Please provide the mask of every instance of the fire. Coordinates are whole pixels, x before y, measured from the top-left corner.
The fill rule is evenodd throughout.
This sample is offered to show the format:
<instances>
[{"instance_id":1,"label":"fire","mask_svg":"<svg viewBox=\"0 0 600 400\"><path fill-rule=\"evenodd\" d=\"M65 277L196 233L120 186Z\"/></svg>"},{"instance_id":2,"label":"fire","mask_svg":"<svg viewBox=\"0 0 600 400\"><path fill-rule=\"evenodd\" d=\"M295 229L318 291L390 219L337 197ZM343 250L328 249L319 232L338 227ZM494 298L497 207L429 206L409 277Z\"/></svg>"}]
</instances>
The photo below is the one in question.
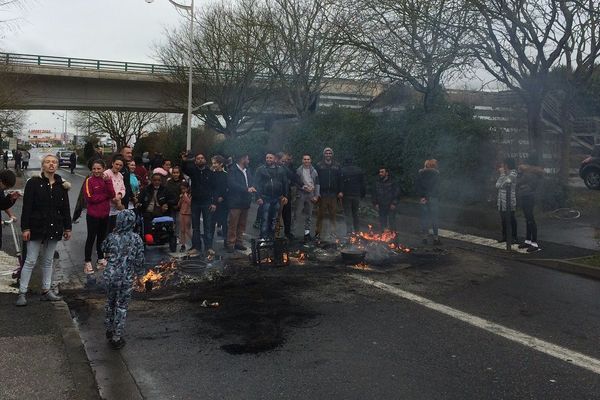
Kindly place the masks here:
<instances>
[{"instance_id":1,"label":"fire","mask_svg":"<svg viewBox=\"0 0 600 400\"><path fill-rule=\"evenodd\" d=\"M136 290L140 292L146 291L146 288L150 286L153 289L158 288L164 285L168 280L172 278L175 272L176 267L175 262L171 261L172 262L167 262L154 267L147 272L141 279L141 285L137 285Z\"/></svg>"},{"instance_id":2,"label":"fire","mask_svg":"<svg viewBox=\"0 0 600 400\"><path fill-rule=\"evenodd\" d=\"M366 271L372 271L372 268L367 263L363 262L351 266L354 269Z\"/></svg>"},{"instance_id":3,"label":"fire","mask_svg":"<svg viewBox=\"0 0 600 400\"><path fill-rule=\"evenodd\" d=\"M397 232L386 229L381 233L377 233L373 231L373 226L369 225L369 230L366 232L357 232L352 234L349 239L350 243L359 247L366 242L379 242L384 244L391 249L395 251L400 252L409 253L411 250L408 248L397 243L398 236Z\"/></svg>"}]
</instances>

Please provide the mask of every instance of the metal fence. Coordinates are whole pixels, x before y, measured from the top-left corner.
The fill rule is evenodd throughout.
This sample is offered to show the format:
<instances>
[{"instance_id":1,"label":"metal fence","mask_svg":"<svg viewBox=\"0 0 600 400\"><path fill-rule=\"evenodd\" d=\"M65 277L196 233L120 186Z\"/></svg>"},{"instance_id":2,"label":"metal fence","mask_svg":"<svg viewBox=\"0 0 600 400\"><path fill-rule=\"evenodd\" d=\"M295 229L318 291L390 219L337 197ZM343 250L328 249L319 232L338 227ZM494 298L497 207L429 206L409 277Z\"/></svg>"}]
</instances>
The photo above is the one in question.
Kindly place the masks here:
<instances>
[{"instance_id":1,"label":"metal fence","mask_svg":"<svg viewBox=\"0 0 600 400\"><path fill-rule=\"evenodd\" d=\"M0 52L0 62L5 64L16 65L29 65L84 69L143 73L154 74L166 74L171 73L183 67L170 66L158 64L152 64L129 62L125 62L106 60L99 60L80 58L63 57L39 55L26 54L6 53Z\"/></svg>"}]
</instances>

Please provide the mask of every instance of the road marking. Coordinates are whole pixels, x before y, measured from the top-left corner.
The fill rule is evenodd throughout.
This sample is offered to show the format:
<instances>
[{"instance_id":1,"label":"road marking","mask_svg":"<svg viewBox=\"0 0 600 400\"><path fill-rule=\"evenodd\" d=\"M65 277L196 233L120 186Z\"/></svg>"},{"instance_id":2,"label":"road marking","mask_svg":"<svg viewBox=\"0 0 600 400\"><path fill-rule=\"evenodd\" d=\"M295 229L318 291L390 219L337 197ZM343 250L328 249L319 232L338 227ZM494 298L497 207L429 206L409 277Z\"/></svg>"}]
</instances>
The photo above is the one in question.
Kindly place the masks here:
<instances>
[{"instance_id":1,"label":"road marking","mask_svg":"<svg viewBox=\"0 0 600 400\"><path fill-rule=\"evenodd\" d=\"M438 233L440 237L456 240L463 241L475 244L494 248L502 250L506 250L506 243L498 243L497 240L475 236L475 235L464 234L443 229L439 229ZM512 250L521 253L527 253L527 249L519 249L517 244L512 244Z\"/></svg>"},{"instance_id":2,"label":"road marking","mask_svg":"<svg viewBox=\"0 0 600 400\"><path fill-rule=\"evenodd\" d=\"M402 290L387 284L377 281L361 275L351 274L351 277L364 283L375 287L397 296L413 302L430 309L451 317L509 340L520 344L553 357L588 370L596 374L600 374L600 360L593 358L581 353L556 345L526 334L503 326L484 319L435 302L407 291Z\"/></svg>"}]
</instances>

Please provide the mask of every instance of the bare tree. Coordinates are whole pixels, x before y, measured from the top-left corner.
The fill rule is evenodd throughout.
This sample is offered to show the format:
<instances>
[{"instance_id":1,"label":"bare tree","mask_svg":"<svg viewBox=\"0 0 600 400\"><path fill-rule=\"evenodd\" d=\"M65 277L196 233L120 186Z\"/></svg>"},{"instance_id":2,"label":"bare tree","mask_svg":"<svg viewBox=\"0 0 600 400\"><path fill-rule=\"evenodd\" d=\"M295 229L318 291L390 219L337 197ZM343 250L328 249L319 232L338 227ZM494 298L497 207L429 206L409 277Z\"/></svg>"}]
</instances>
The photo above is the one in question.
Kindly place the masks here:
<instances>
[{"instance_id":1,"label":"bare tree","mask_svg":"<svg viewBox=\"0 0 600 400\"><path fill-rule=\"evenodd\" d=\"M474 16L468 9L465 0L355 0L345 3L347 8L346 38L352 45L364 50L370 54L372 62L368 64L376 75L386 78L393 82L406 82L423 95L423 106L426 111L433 109L443 94L443 82L465 72L469 67L470 53L468 32L473 22Z\"/></svg>"},{"instance_id":2,"label":"bare tree","mask_svg":"<svg viewBox=\"0 0 600 400\"><path fill-rule=\"evenodd\" d=\"M334 0L267 0L263 23L265 31L269 33L269 40L264 42L265 62L277 81L277 88L283 90L286 101L292 108L297 117L301 118L315 111L319 96L328 85L337 78L347 77L353 69L357 54L356 50L345 44L343 40L345 22L343 13Z\"/></svg>"},{"instance_id":3,"label":"bare tree","mask_svg":"<svg viewBox=\"0 0 600 400\"><path fill-rule=\"evenodd\" d=\"M115 143L118 149L122 147L136 141L146 133L145 129L151 125L160 121L160 113L154 113L135 112L119 111L81 111L76 114L74 121L75 126L92 134L108 134Z\"/></svg>"},{"instance_id":4,"label":"bare tree","mask_svg":"<svg viewBox=\"0 0 600 400\"><path fill-rule=\"evenodd\" d=\"M559 102L559 123L561 132L561 159L559 171L559 177L563 183L567 183L570 171L570 158L571 142L573 134L573 119L578 110L580 103L577 98L581 92L587 88L594 74L598 69L598 61L600 57L600 10L594 0L582 0L576 2L577 6L574 10L574 20L571 35L564 46L564 50L560 60L560 66L554 70L554 79L550 79L550 95Z\"/></svg>"},{"instance_id":5,"label":"bare tree","mask_svg":"<svg viewBox=\"0 0 600 400\"><path fill-rule=\"evenodd\" d=\"M543 131L541 116L544 99L548 91L548 77L552 67L557 65L571 37L577 5L574 0L469 0L481 18L481 22L474 25L473 32L477 38L476 55L482 66L500 82L520 95L526 107L530 148L541 154L543 142Z\"/></svg>"},{"instance_id":6,"label":"bare tree","mask_svg":"<svg viewBox=\"0 0 600 400\"><path fill-rule=\"evenodd\" d=\"M216 103L216 107L199 109L196 114L213 129L231 138L252 129L252 120L255 115L261 112L268 98L270 83L260 56L261 46L267 39L267 32L257 24L260 12L260 6L256 0L244 0L234 4L223 3L215 4L204 9L196 23L195 34L193 40L194 103L198 105L211 100ZM190 46L189 34L184 27L167 33L168 43L158 50L158 56L166 65L188 65ZM188 81L187 68L173 68L173 78L184 86Z\"/></svg>"},{"instance_id":7,"label":"bare tree","mask_svg":"<svg viewBox=\"0 0 600 400\"><path fill-rule=\"evenodd\" d=\"M22 110L0 110L0 132L16 131L20 131L23 127L27 118L27 113Z\"/></svg>"}]
</instances>

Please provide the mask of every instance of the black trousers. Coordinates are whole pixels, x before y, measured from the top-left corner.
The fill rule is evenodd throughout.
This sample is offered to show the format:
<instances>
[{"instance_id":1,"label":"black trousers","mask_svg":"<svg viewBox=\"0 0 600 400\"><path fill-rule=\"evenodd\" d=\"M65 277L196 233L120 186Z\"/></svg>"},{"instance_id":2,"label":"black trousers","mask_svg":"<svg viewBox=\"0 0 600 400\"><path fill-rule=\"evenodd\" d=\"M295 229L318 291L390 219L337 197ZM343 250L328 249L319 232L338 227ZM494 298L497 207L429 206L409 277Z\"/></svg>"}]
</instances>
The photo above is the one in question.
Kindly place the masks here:
<instances>
[{"instance_id":1,"label":"black trousers","mask_svg":"<svg viewBox=\"0 0 600 400\"><path fill-rule=\"evenodd\" d=\"M87 262L91 261L92 249L95 241L98 260L104 258L104 254L101 249L101 245L105 238L106 238L108 226L108 218L96 218L86 214L87 236L85 246L85 261Z\"/></svg>"},{"instance_id":2,"label":"black trousers","mask_svg":"<svg viewBox=\"0 0 600 400\"><path fill-rule=\"evenodd\" d=\"M500 215L502 227L502 239L505 240L507 239L507 233L506 228L507 230L506 220L507 214L510 213L509 217L511 226L511 234L512 242L515 243L517 242L517 223L515 215L515 211L500 211Z\"/></svg>"},{"instance_id":3,"label":"black trousers","mask_svg":"<svg viewBox=\"0 0 600 400\"><path fill-rule=\"evenodd\" d=\"M534 215L535 198L532 196L524 196L521 200L521 206L525 217L526 223L526 240L529 240L533 242L537 242L537 226Z\"/></svg>"},{"instance_id":4,"label":"black trousers","mask_svg":"<svg viewBox=\"0 0 600 400\"><path fill-rule=\"evenodd\" d=\"M282 212L282 216L284 228L284 231L285 235L289 235L291 233L292 215L292 211L291 196L290 196L288 201L284 207L283 205Z\"/></svg>"}]
</instances>

